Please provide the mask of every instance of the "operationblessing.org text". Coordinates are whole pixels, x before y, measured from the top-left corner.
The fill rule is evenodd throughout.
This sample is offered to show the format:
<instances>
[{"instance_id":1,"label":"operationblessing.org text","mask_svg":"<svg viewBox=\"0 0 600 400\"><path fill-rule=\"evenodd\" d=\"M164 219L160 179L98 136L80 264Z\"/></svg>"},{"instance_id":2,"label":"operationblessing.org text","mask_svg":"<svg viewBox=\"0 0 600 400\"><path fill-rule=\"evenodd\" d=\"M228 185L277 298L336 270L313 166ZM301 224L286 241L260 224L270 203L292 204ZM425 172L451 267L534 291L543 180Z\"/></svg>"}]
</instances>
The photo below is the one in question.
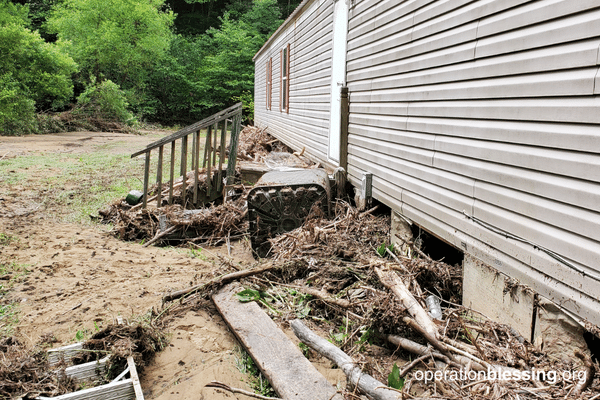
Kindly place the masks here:
<instances>
[{"instance_id":1,"label":"operationblessing.org text","mask_svg":"<svg viewBox=\"0 0 600 400\"><path fill-rule=\"evenodd\" d=\"M488 380L511 381L542 381L551 384L556 384L562 377L562 380L582 382L586 380L587 375L587 371L573 371L537 370L534 368L530 370L502 369L498 370L489 368L487 370L481 371L470 370L468 371L462 369L458 370L416 371L413 376L417 380L423 381L427 383L435 380L439 381L443 380L448 381L481 381Z\"/></svg>"}]
</instances>

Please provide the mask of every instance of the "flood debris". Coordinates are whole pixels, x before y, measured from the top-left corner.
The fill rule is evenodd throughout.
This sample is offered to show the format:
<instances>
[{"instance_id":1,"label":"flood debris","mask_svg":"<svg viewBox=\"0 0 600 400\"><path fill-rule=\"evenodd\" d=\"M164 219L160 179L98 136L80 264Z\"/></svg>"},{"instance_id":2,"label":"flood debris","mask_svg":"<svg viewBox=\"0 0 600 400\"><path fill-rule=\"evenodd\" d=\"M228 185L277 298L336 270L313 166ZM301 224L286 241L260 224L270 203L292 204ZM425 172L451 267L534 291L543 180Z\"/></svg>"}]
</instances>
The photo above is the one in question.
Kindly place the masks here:
<instances>
[{"instance_id":1,"label":"flood debris","mask_svg":"<svg viewBox=\"0 0 600 400\"><path fill-rule=\"evenodd\" d=\"M219 275L193 286L166 294L157 317L178 314L205 305L229 282L239 282L244 286L236 296L244 301L255 301L282 326L298 327L303 324L345 355L340 366L354 364L344 396L349 399L362 395L378 398L360 383L368 375L378 382L373 390L387 393L383 398L506 399L513 400L563 398L600 399L600 379L597 375L598 367L587 354L573 355L573 361L553 359L528 341L529 332L518 332L509 326L489 321L484 317L462 306L462 266L435 260L421 250L420 245L407 238L398 250L390 242L390 213L381 206L359 211L342 190L326 209L315 207L291 230L268 235L269 260L260 259L252 267L240 271L238 266L221 260ZM121 207L107 215L119 215L113 222L115 235L128 240L145 240L149 243L220 243L247 233L245 200L249 191L243 184L238 197L197 210L186 210L180 205L141 210ZM273 151L279 142L266 136L265 129L246 128L242 131L238 155L242 159L271 163L278 168L314 167L302 152L279 154ZM434 319L429 312L426 300L432 296L442 304ZM318 346L312 346L307 335L305 356L313 357ZM399 357L410 360L396 365ZM357 367L361 378L354 380ZM393 389L385 388L386 381Z\"/></svg>"},{"instance_id":2,"label":"flood debris","mask_svg":"<svg viewBox=\"0 0 600 400\"><path fill-rule=\"evenodd\" d=\"M89 339L77 345L67 346L64 351L56 351L50 356L47 352L47 342L43 342L32 349L11 337L2 340L0 344L0 399L29 399L55 397L78 391L83 387L92 388L123 378L123 371L127 369L130 374L132 370L128 358L140 370L153 359L154 355L166 345L166 337L161 329L144 324L133 325L111 325L95 334Z\"/></svg>"},{"instance_id":3,"label":"flood debris","mask_svg":"<svg viewBox=\"0 0 600 400\"><path fill-rule=\"evenodd\" d=\"M393 398L492 399L539 399L564 398L599 399L600 379L596 372L598 368L587 355L583 356L584 367L575 354L572 361L559 361L548 356L512 327L491 321L461 306L461 267L432 259L412 242L407 242L411 258L399 253L389 243L389 216L378 214L378 208L360 212L348 202L337 200L332 219L322 214L310 216L301 227L271 239L272 256L267 263L278 266L239 279L245 289L244 295L257 301L273 319L285 326L298 319L347 355L366 374L383 383L387 382L393 365L400 356L410 361L398 365L397 379L404 383L393 392ZM183 303L190 307L213 294L221 286L212 284L198 288L194 298ZM430 317L425 299L432 295L437 296L442 305L442 317L438 320ZM348 384L345 398L355 398L360 394L375 398L354 385Z\"/></svg>"}]
</instances>

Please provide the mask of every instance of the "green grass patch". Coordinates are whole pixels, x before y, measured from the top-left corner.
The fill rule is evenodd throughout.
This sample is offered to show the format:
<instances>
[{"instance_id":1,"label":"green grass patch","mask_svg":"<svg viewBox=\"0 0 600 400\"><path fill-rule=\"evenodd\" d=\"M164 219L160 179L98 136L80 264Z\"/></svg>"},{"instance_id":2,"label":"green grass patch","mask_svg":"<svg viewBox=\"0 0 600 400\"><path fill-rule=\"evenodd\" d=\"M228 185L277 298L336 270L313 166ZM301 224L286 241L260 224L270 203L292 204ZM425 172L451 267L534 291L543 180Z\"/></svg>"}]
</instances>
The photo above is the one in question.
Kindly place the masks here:
<instances>
[{"instance_id":1,"label":"green grass patch","mask_svg":"<svg viewBox=\"0 0 600 400\"><path fill-rule=\"evenodd\" d=\"M18 302L5 301L4 297L9 290L24 276L29 272L26 265L13 262L0 265L0 338L6 337L12 335L14 326L19 322L18 316L19 312Z\"/></svg>"},{"instance_id":2,"label":"green grass patch","mask_svg":"<svg viewBox=\"0 0 600 400\"><path fill-rule=\"evenodd\" d=\"M248 377L241 380L245 381L256 393L270 397L277 397L277 394L268 381L260 371L248 353L237 345L234 349L234 354L236 358L236 365L237 369Z\"/></svg>"}]
</instances>

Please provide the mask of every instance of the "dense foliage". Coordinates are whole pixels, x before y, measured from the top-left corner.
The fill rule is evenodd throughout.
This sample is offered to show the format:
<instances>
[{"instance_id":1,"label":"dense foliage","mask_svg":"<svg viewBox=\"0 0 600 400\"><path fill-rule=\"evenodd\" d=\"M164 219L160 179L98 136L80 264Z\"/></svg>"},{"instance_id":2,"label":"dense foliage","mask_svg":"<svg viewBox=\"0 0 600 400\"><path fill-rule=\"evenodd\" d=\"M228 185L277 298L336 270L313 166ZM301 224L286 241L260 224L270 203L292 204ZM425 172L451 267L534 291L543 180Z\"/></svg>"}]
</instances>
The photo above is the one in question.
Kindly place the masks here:
<instances>
[{"instance_id":1,"label":"dense foliage","mask_svg":"<svg viewBox=\"0 0 600 400\"><path fill-rule=\"evenodd\" d=\"M0 130L0 134L36 133L44 130L36 114L69 110L75 115L90 115L107 120L129 123L139 120L169 124L185 124L195 121L243 99L246 111L251 109L253 95L254 69L252 57L300 1L254 0L150 0L143 2L135 0L0 0Z\"/></svg>"}]
</instances>

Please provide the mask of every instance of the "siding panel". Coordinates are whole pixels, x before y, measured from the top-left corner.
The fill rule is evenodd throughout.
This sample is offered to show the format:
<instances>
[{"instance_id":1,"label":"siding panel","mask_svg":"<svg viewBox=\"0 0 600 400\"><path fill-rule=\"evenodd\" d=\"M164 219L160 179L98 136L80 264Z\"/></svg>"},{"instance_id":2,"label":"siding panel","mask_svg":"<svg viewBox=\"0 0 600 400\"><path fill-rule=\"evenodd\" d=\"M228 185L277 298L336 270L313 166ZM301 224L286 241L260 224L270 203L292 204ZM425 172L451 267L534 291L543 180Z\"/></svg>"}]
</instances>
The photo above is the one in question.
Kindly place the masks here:
<instances>
[{"instance_id":1,"label":"siding panel","mask_svg":"<svg viewBox=\"0 0 600 400\"><path fill-rule=\"evenodd\" d=\"M349 151L349 180L358 185L365 170L374 173L374 196L425 228L455 244L465 243L467 250L569 309L600 324L598 297L600 281L582 276L577 269L599 274L600 250L600 90L600 3L596 0L508 0L393 2L364 0L351 12L347 75L350 98ZM523 239L515 240L491 230L491 226ZM539 248L544 248L566 260L563 264Z\"/></svg>"}]
</instances>

